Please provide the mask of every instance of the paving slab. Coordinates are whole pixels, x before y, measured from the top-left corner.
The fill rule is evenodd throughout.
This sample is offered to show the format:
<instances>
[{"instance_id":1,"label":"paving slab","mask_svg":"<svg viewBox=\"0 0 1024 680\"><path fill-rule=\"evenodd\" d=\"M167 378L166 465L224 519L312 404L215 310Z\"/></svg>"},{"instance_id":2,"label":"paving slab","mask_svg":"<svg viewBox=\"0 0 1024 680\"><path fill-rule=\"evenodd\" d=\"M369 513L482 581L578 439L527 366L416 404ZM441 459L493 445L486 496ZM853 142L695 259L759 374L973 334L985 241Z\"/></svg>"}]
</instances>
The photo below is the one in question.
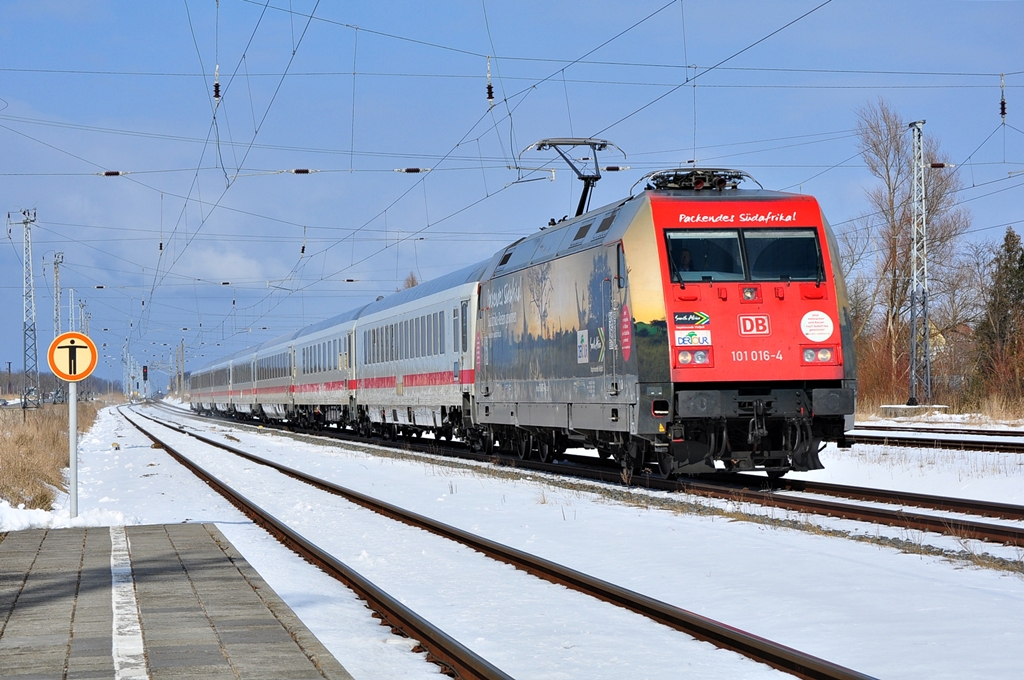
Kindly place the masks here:
<instances>
[{"instance_id":1,"label":"paving slab","mask_svg":"<svg viewBox=\"0 0 1024 680\"><path fill-rule=\"evenodd\" d=\"M350 676L212 523L32 530L0 534L0 676L28 680L35 678L185 678L351 680Z\"/></svg>"}]
</instances>

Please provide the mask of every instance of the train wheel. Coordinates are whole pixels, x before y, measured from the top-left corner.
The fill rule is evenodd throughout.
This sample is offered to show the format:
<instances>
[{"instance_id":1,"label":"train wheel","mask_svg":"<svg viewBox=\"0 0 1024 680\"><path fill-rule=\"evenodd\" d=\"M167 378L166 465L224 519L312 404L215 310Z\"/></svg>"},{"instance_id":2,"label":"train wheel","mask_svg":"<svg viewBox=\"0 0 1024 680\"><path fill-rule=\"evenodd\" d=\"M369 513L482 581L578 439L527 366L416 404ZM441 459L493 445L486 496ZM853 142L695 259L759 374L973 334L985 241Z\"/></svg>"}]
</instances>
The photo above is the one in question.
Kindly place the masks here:
<instances>
[{"instance_id":1,"label":"train wheel","mask_svg":"<svg viewBox=\"0 0 1024 680\"><path fill-rule=\"evenodd\" d=\"M626 470L631 474L639 473L642 469L645 461L644 448L638 441L634 440L626 444L622 451L622 456L620 461L624 470Z\"/></svg>"},{"instance_id":2,"label":"train wheel","mask_svg":"<svg viewBox=\"0 0 1024 680\"><path fill-rule=\"evenodd\" d=\"M552 457L553 449L554 448L548 440L540 439L538 447L538 457L541 462L546 463L550 462Z\"/></svg>"},{"instance_id":3,"label":"train wheel","mask_svg":"<svg viewBox=\"0 0 1024 680\"><path fill-rule=\"evenodd\" d=\"M658 476L665 479L670 479L675 477L675 457L667 450L664 452L660 452L657 454L658 464Z\"/></svg>"},{"instance_id":4,"label":"train wheel","mask_svg":"<svg viewBox=\"0 0 1024 680\"><path fill-rule=\"evenodd\" d=\"M516 437L516 450L519 460L526 460L530 458L533 450L533 437L529 434L523 433Z\"/></svg>"},{"instance_id":5,"label":"train wheel","mask_svg":"<svg viewBox=\"0 0 1024 680\"><path fill-rule=\"evenodd\" d=\"M782 479L784 475L789 471L787 470L767 470L767 475L770 480L777 480Z\"/></svg>"}]
</instances>

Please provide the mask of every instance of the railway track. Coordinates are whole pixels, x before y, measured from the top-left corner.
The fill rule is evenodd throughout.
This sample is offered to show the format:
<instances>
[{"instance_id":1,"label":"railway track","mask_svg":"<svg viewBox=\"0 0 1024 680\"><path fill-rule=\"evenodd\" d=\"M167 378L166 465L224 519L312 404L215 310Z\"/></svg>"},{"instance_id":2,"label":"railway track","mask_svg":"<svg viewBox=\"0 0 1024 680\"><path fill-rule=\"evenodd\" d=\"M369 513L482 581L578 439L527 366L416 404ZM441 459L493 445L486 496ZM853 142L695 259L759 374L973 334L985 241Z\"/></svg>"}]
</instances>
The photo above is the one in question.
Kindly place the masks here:
<instances>
[{"instance_id":1,"label":"railway track","mask_svg":"<svg viewBox=\"0 0 1024 680\"><path fill-rule=\"evenodd\" d=\"M847 439L855 443L883 445L1015 453L1024 453L1024 431L1004 429L997 430L976 428L922 427L910 427L883 425L876 426L859 426L847 434Z\"/></svg>"},{"instance_id":2,"label":"railway track","mask_svg":"<svg viewBox=\"0 0 1024 680\"><path fill-rule=\"evenodd\" d=\"M998 543L1014 546L1024 546L1024 528L978 521L905 511L904 507L892 509L828 500L778 492L788 491L839 497L866 502L885 503L962 514L1024 521L1024 507L998 503L794 480L772 480L754 475L721 475L709 478L694 478L670 480L648 475L635 475L629 482L635 486L666 491L680 491L704 497L756 504L803 513L815 514ZM577 459L578 464L568 465L469 452L459 445L427 440L407 439L401 442L400 449L510 465L521 468L617 484L623 484L622 472L617 467L594 465L594 459ZM342 430L326 430L321 432L298 432L313 435L326 435L360 443L387 445L386 441L358 437ZM227 418L221 422L239 423Z\"/></svg>"},{"instance_id":3,"label":"railway track","mask_svg":"<svg viewBox=\"0 0 1024 680\"><path fill-rule=\"evenodd\" d=\"M1024 506L993 502L899 491L894 491L793 479L770 480L766 478L750 475L736 474L732 481L741 483L749 487L768 486L774 491L795 491L819 494L864 501L904 505L941 511L1011 520L1024 520ZM722 481L730 481L724 477Z\"/></svg>"},{"instance_id":4,"label":"railway track","mask_svg":"<svg viewBox=\"0 0 1024 680\"><path fill-rule=\"evenodd\" d=\"M136 416L300 480L393 519L463 544L494 559L507 563L542 579L624 608L692 636L803 678L865 680L868 676L635 592L544 559L481 537L380 500L307 474L181 427L135 412ZM299 554L320 565L355 590L391 626L402 633L420 641L433 657L460 677L471 678L508 677L345 566L271 517L190 461L159 437L122 412L128 421L178 460L194 471L210 485Z\"/></svg>"},{"instance_id":5,"label":"railway track","mask_svg":"<svg viewBox=\"0 0 1024 680\"><path fill-rule=\"evenodd\" d=\"M143 427L119 408L122 417L221 495L247 516L292 550L353 590L392 629L402 635L419 641L431 660L441 666L448 675L469 680L512 680L510 676L500 670L416 613L354 570L319 547L179 452L172 446Z\"/></svg>"}]
</instances>

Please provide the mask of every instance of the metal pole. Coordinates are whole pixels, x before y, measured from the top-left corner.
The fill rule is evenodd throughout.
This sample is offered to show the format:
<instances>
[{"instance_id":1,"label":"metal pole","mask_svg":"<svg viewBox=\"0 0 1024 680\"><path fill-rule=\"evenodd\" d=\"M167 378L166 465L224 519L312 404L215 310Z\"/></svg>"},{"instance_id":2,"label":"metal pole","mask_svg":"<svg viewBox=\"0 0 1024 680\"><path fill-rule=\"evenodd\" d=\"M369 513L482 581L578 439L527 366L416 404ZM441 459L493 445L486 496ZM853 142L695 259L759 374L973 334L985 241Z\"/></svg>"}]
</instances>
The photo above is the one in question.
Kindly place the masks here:
<instances>
[{"instance_id":1,"label":"metal pole","mask_svg":"<svg viewBox=\"0 0 1024 680\"><path fill-rule=\"evenodd\" d=\"M69 426L69 448L70 472L69 489L71 518L77 517L78 511L78 481L77 458L77 382L69 382L68 395L69 414L68 418Z\"/></svg>"},{"instance_id":2,"label":"metal pole","mask_svg":"<svg viewBox=\"0 0 1024 680\"><path fill-rule=\"evenodd\" d=\"M28 406L36 407L40 406L37 342L36 313L34 299L34 281L32 263L31 225L36 221L35 211L22 210L24 238L24 302L23 345L24 378L22 396L23 420L25 415L24 411Z\"/></svg>"},{"instance_id":3,"label":"metal pole","mask_svg":"<svg viewBox=\"0 0 1024 680\"><path fill-rule=\"evenodd\" d=\"M54 339L61 334L61 298L60 275L60 266L63 262L64 256L64 252L58 252L54 254L53 262L54 274Z\"/></svg>"},{"instance_id":4,"label":"metal pole","mask_svg":"<svg viewBox=\"0 0 1024 680\"><path fill-rule=\"evenodd\" d=\"M925 174L922 128L926 121L921 120L909 124L913 134L912 189L912 229L910 311L910 380L908 405L931 404L930 354L929 339L927 251L927 232Z\"/></svg>"}]
</instances>

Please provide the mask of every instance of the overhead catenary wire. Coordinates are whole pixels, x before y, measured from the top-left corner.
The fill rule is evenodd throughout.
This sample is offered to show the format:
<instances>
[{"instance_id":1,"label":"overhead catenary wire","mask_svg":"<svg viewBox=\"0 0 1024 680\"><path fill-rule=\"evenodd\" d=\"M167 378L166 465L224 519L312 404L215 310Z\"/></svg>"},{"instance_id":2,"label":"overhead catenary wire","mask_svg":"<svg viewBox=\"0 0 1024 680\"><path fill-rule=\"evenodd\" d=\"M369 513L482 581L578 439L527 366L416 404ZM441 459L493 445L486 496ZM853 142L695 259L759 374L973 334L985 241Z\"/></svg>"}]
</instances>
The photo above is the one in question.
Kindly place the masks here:
<instances>
[{"instance_id":1,"label":"overhead catenary wire","mask_svg":"<svg viewBox=\"0 0 1024 680\"><path fill-rule=\"evenodd\" d=\"M198 199L197 201L195 193L192 195L189 201L192 205L196 206L207 206L216 205L215 199L216 193L206 196L206 200ZM347 151L349 155L349 161L350 171L352 168L353 163L351 158L357 154L354 148L354 143L350 143L350 147ZM565 83L577 82L577 79L567 78L567 75L563 69L560 73L563 81L563 92L565 89ZM477 151L478 153L474 156L470 156L470 158L477 159L482 159L482 155L479 151L479 141L477 141L478 147ZM209 227L216 223L212 221L210 224L203 227L203 232L206 233L209 231ZM219 210L225 210L229 207L222 204L222 205L216 209ZM195 212L193 209L192 213L193 221L193 228L195 225ZM511 83L512 77L506 73L506 80ZM448 168L442 168L441 171L450 171L453 169L450 167ZM241 148L236 144L231 144L231 148ZM200 211L201 217L206 211L205 207ZM325 171L332 172L336 172L339 170L332 169L328 169ZM250 145L254 148L262 148L262 146L258 145ZM242 164L236 162L236 168L241 168ZM229 140L225 139L224 141L225 145L230 144ZM294 21L295 15L291 15L289 19ZM373 231L373 226L372 224L368 229L368 231ZM828 167L836 167L841 164L836 164ZM250 169L243 169L244 172L248 172ZM479 78L479 72L474 76ZM251 212L257 213L260 211L256 210ZM485 194L488 193L485 186ZM315 243L315 242L311 240L311 245ZM171 281L170 276L167 281ZM259 5L263 6L262 1ZM568 60L563 60L562 64L563 63ZM696 156L696 152L692 155ZM453 156L448 159L450 161ZM168 194L168 198L170 198L170 194ZM312 247L314 248L317 246L313 245ZM151 267L149 271L153 271ZM706 151L701 153L706 154ZM772 166L775 167L781 167L779 166ZM293 44L293 50L294 48L294 42ZM486 174L485 176L485 182L486 180ZM723 67L723 69L727 67ZM357 69L353 69L354 71ZM295 75L294 73L291 75ZM631 152L631 156L633 155ZM479 169L476 171L480 171ZM244 54L243 59L244 61ZM682 10L682 4L681 7ZM255 124L254 127L255 130Z\"/></svg>"}]
</instances>

